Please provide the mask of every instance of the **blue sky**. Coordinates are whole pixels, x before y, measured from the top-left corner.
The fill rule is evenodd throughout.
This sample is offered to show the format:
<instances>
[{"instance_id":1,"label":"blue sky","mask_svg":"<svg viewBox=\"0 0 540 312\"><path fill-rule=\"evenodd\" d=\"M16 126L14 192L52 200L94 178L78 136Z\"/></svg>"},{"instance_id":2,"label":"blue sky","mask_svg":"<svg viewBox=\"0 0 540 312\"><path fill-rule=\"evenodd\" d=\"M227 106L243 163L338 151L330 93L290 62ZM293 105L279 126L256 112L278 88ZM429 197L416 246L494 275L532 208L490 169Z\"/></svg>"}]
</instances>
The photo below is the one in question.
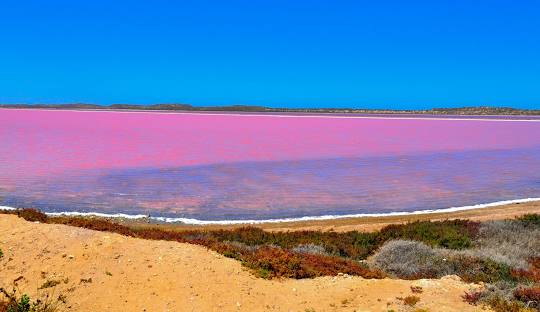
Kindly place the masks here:
<instances>
[{"instance_id":1,"label":"blue sky","mask_svg":"<svg viewBox=\"0 0 540 312\"><path fill-rule=\"evenodd\" d=\"M485 105L540 108L540 1L463 1L255 1L19 1L3 0L0 4L0 103L52 103L81 102L102 104L121 103L188 103L196 105L248 104L281 107L325 107L418 108Z\"/></svg>"}]
</instances>

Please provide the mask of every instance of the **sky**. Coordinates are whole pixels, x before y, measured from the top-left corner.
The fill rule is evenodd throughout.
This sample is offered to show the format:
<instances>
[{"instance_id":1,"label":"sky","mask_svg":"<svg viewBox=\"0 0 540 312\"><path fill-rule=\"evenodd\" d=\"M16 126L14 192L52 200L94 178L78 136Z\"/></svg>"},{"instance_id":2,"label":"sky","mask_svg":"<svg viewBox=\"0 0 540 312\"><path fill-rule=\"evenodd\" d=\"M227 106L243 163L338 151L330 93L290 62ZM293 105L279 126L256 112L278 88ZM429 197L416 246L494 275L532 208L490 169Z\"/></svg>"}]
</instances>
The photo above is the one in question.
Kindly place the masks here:
<instances>
[{"instance_id":1,"label":"sky","mask_svg":"<svg viewBox=\"0 0 540 312\"><path fill-rule=\"evenodd\" d=\"M146 1L23 1L1 0L0 5L0 103L91 103L98 104L129 103L140 104L163 103L186 103L196 105L261 105L273 107L340 107L412 109L485 105L540 109L540 1L469 0L409 1L280 1L166 1L162 0Z\"/></svg>"}]
</instances>

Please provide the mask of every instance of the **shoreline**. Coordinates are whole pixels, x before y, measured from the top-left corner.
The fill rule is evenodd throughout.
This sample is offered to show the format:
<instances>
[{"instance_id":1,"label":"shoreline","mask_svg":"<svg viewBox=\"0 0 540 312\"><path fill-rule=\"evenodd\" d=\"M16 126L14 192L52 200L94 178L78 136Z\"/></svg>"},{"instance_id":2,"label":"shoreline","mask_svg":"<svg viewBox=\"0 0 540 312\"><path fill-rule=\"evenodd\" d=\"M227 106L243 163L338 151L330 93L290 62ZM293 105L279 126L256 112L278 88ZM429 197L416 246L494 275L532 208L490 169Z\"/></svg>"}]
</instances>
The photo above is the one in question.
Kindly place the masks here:
<instances>
[{"instance_id":1,"label":"shoreline","mask_svg":"<svg viewBox=\"0 0 540 312\"><path fill-rule=\"evenodd\" d=\"M307 216L296 218L286 218L259 220L223 220L215 221L184 218L153 217L148 215L111 214L92 212L45 212L48 216L57 217L72 217L101 218L114 220L120 223L144 226L154 226L181 229L206 228L210 229L221 228L233 228L245 226L255 226L270 230L302 230L306 229L321 230L375 230L386 225L407 222L417 220L427 220L448 219L465 217L474 220L488 220L515 216L535 212L540 213L540 198L526 198L520 199L500 201L466 206L408 212L370 213L339 215ZM7 206L0 206L0 210L11 211L19 209Z\"/></svg>"},{"instance_id":2,"label":"shoreline","mask_svg":"<svg viewBox=\"0 0 540 312\"><path fill-rule=\"evenodd\" d=\"M492 114L448 114L426 113L405 113L397 112L393 113L387 112L380 113L370 112L306 112L284 111L230 111L208 110L195 111L189 110L155 110L133 109L104 109L98 108L94 109L82 108L23 108L1 107L0 105L0 110L44 111L51 112L63 111L81 113L114 113L135 114L146 113L150 114L177 115L192 115L225 116L260 117L289 118L308 118L353 119L380 119L385 120L389 119L406 120L438 120L461 121L493 121L516 122L540 122L540 115L528 114L502 115Z\"/></svg>"}]
</instances>

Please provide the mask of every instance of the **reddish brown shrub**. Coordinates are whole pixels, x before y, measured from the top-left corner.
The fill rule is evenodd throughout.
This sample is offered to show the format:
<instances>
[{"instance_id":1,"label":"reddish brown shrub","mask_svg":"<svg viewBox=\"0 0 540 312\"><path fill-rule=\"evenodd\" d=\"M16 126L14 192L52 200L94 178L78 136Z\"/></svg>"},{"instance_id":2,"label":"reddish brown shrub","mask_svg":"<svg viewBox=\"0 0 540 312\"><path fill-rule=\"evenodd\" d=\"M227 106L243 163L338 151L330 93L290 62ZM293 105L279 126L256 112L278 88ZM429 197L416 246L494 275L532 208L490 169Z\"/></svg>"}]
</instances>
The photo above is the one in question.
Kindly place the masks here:
<instances>
[{"instance_id":1,"label":"reddish brown shrub","mask_svg":"<svg viewBox=\"0 0 540 312\"><path fill-rule=\"evenodd\" d=\"M540 257L535 257L537 258L533 258L529 261L530 265L531 266L527 269L513 269L511 272L512 276L518 279L527 280L534 282L540 282Z\"/></svg>"},{"instance_id":2,"label":"reddish brown shrub","mask_svg":"<svg viewBox=\"0 0 540 312\"><path fill-rule=\"evenodd\" d=\"M17 215L22 218L28 221L32 222L36 222L36 221L44 223L47 221L47 215L43 213L38 210L30 208L27 208L23 209L17 210Z\"/></svg>"},{"instance_id":3,"label":"reddish brown shrub","mask_svg":"<svg viewBox=\"0 0 540 312\"><path fill-rule=\"evenodd\" d=\"M423 293L423 288L420 286L411 286L410 288L412 293L419 294Z\"/></svg>"},{"instance_id":4,"label":"reddish brown shrub","mask_svg":"<svg viewBox=\"0 0 540 312\"><path fill-rule=\"evenodd\" d=\"M285 249L270 247L262 247L253 253L245 255L244 261L246 265L254 270L257 275L266 278L284 277L293 278L308 278L327 275L335 276L339 273L361 276L365 278L383 278L385 274L377 270L371 270L361 265L357 262L336 257L322 255L308 254L298 254Z\"/></svg>"},{"instance_id":5,"label":"reddish brown shrub","mask_svg":"<svg viewBox=\"0 0 540 312\"><path fill-rule=\"evenodd\" d=\"M61 224L84 228L99 231L104 231L116 233L128 236L134 236L133 230L126 226L121 225L104 219L94 218L70 217L49 217L49 223Z\"/></svg>"},{"instance_id":6,"label":"reddish brown shrub","mask_svg":"<svg viewBox=\"0 0 540 312\"><path fill-rule=\"evenodd\" d=\"M473 291L469 292L465 292L463 296L462 294L462 297L466 303L473 304L479 303L478 302L482 296L483 293L480 291Z\"/></svg>"},{"instance_id":7,"label":"reddish brown shrub","mask_svg":"<svg viewBox=\"0 0 540 312\"><path fill-rule=\"evenodd\" d=\"M516 299L526 303L529 302L533 302L540 303L540 286L535 287L525 288L520 288L514 291L514 296Z\"/></svg>"}]
</instances>

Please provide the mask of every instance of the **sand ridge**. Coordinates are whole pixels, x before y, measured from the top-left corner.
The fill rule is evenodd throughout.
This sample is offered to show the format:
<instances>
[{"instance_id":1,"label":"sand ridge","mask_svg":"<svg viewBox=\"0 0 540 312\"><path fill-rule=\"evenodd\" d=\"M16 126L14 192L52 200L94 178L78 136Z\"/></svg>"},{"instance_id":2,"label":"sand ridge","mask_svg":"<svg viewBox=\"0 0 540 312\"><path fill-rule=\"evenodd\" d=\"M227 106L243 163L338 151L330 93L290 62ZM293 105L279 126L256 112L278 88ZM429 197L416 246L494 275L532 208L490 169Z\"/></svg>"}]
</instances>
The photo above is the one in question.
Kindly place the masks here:
<instances>
[{"instance_id":1,"label":"sand ridge","mask_svg":"<svg viewBox=\"0 0 540 312\"><path fill-rule=\"evenodd\" d=\"M465 291L479 285L469 285L450 277L437 280L408 281L387 279L381 280L368 280L357 277L342 276L300 280L266 280L255 277L238 262L198 246L173 242L153 241L124 237L120 235L60 225L30 223L11 215L0 215L0 247L4 252L4 256L0 261L0 285L9 286L16 278L20 289L35 297L39 287L47 280L61 281L59 285L39 292L51 291L56 296L61 293L66 296L67 302L63 307L69 311L382 311L411 311L395 297L404 297L412 294L410 286L420 285L424 291L418 295L421 299L417 306L433 311L477 311L481 309L462 302L461 296Z\"/></svg>"}]
</instances>

